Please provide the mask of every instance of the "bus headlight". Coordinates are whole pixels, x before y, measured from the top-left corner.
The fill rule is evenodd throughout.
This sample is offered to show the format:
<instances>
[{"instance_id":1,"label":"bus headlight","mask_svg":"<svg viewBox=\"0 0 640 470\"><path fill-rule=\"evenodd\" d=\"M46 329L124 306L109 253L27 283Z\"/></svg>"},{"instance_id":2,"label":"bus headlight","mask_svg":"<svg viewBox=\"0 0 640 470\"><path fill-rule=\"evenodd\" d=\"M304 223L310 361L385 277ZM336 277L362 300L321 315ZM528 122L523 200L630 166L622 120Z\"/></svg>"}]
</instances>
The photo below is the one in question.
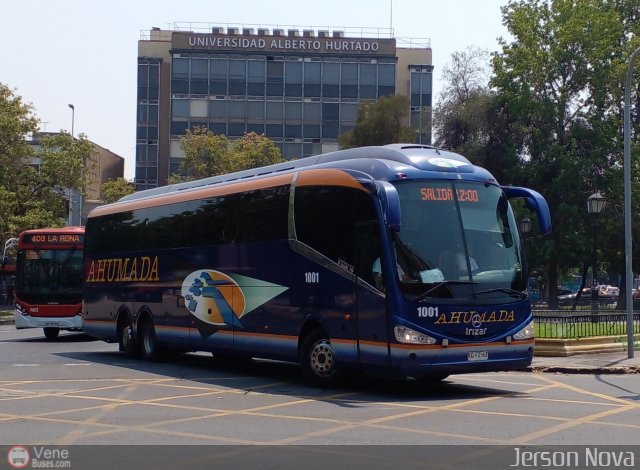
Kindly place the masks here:
<instances>
[{"instance_id":1,"label":"bus headlight","mask_svg":"<svg viewBox=\"0 0 640 470\"><path fill-rule=\"evenodd\" d=\"M418 332L414 330L404 326L400 325L396 325L394 328L395 337L397 341L401 343L416 344L436 344L436 339L427 335Z\"/></svg>"},{"instance_id":2,"label":"bus headlight","mask_svg":"<svg viewBox=\"0 0 640 470\"><path fill-rule=\"evenodd\" d=\"M518 340L522 340L529 339L534 337L534 324L533 320L522 329L513 335L513 339Z\"/></svg>"}]
</instances>

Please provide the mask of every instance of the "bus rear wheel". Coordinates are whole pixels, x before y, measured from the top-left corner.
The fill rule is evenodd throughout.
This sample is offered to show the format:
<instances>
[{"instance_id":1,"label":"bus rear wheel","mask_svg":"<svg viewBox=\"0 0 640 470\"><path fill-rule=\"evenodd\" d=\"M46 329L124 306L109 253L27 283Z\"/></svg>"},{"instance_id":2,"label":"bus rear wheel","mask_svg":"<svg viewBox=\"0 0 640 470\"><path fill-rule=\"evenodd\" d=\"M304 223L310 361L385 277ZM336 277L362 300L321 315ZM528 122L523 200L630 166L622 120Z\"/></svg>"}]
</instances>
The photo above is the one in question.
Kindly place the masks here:
<instances>
[{"instance_id":1,"label":"bus rear wheel","mask_svg":"<svg viewBox=\"0 0 640 470\"><path fill-rule=\"evenodd\" d=\"M57 338L59 334L60 330L58 327L45 327L44 329L43 327L44 334L46 338L52 340Z\"/></svg>"},{"instance_id":2,"label":"bus rear wheel","mask_svg":"<svg viewBox=\"0 0 640 470\"><path fill-rule=\"evenodd\" d=\"M303 341L301 348L301 363L302 371L306 379L315 385L322 386L330 386L339 384L343 380L343 375L338 367L332 345L327 335L322 330L316 329L311 332Z\"/></svg>"},{"instance_id":3,"label":"bus rear wheel","mask_svg":"<svg viewBox=\"0 0 640 470\"><path fill-rule=\"evenodd\" d=\"M160 351L157 343L155 329L153 323L149 318L142 323L140 333L141 351L143 358L151 361L159 359Z\"/></svg>"},{"instance_id":4,"label":"bus rear wheel","mask_svg":"<svg viewBox=\"0 0 640 470\"><path fill-rule=\"evenodd\" d=\"M119 349L124 352L126 356L130 357L134 357L138 355L139 350L138 346L136 342L135 335L133 331L133 326L130 320L127 317L122 323L119 329Z\"/></svg>"}]
</instances>

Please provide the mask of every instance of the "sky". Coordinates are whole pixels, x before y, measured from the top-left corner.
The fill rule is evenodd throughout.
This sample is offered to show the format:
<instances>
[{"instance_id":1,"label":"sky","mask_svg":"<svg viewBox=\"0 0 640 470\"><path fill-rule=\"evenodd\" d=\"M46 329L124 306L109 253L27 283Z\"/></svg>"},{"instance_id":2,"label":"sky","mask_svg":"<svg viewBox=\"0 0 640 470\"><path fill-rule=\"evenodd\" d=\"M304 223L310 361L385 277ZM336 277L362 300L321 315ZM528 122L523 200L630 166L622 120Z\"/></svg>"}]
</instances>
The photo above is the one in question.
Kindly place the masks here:
<instances>
[{"instance_id":1,"label":"sky","mask_svg":"<svg viewBox=\"0 0 640 470\"><path fill-rule=\"evenodd\" d=\"M107 2L94 2L83 0L35 0L19 1L3 1L0 32L0 81L34 107L34 113L41 123L40 131L73 131L76 136L82 133L91 141L125 158L125 177L132 180L135 169L136 98L137 76L137 46L142 33L154 27L171 30L175 24L198 23L272 26L323 29L392 28L396 38L430 39L434 70L434 99L440 94L442 69L450 62L451 54L473 46L493 52L498 50L498 37L508 37L499 9L509 0L324 0L315 2L283 0L111 0Z\"/></svg>"}]
</instances>

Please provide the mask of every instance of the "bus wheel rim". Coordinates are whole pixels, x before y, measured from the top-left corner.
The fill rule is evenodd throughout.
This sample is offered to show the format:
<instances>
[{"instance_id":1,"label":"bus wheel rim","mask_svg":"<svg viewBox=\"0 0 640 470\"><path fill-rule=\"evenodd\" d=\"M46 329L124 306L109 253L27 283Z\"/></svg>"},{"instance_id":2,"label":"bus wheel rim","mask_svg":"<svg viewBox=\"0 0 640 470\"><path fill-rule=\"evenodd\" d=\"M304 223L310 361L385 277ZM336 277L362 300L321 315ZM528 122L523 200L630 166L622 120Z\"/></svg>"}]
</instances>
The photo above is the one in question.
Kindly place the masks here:
<instances>
[{"instance_id":1,"label":"bus wheel rim","mask_svg":"<svg viewBox=\"0 0 640 470\"><path fill-rule=\"evenodd\" d=\"M327 377L332 376L335 372L335 359L331 344L328 340L322 339L314 344L310 353L310 365L315 374L322 377Z\"/></svg>"},{"instance_id":2,"label":"bus wheel rim","mask_svg":"<svg viewBox=\"0 0 640 470\"><path fill-rule=\"evenodd\" d=\"M123 346L125 347L129 346L132 342L132 326L130 325L126 325L123 330L122 337Z\"/></svg>"},{"instance_id":3,"label":"bus wheel rim","mask_svg":"<svg viewBox=\"0 0 640 470\"><path fill-rule=\"evenodd\" d=\"M145 352L150 354L152 352L154 343L153 344L153 340L149 331L145 331L145 333L143 339L143 343L145 350Z\"/></svg>"}]
</instances>

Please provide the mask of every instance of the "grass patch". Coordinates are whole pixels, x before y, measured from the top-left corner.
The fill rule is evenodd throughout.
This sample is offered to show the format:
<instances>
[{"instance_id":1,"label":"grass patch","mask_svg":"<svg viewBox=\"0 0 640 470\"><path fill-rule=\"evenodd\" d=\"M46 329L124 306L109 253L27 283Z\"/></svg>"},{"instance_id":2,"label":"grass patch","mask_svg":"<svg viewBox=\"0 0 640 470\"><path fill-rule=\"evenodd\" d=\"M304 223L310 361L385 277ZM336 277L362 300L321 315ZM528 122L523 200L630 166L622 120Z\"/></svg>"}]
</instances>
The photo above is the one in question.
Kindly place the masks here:
<instances>
[{"instance_id":1,"label":"grass patch","mask_svg":"<svg viewBox=\"0 0 640 470\"><path fill-rule=\"evenodd\" d=\"M536 338L574 339L601 336L619 336L627 334L626 322L587 322L565 323L535 323L534 328ZM640 334L640 325L634 324L634 334Z\"/></svg>"}]
</instances>

